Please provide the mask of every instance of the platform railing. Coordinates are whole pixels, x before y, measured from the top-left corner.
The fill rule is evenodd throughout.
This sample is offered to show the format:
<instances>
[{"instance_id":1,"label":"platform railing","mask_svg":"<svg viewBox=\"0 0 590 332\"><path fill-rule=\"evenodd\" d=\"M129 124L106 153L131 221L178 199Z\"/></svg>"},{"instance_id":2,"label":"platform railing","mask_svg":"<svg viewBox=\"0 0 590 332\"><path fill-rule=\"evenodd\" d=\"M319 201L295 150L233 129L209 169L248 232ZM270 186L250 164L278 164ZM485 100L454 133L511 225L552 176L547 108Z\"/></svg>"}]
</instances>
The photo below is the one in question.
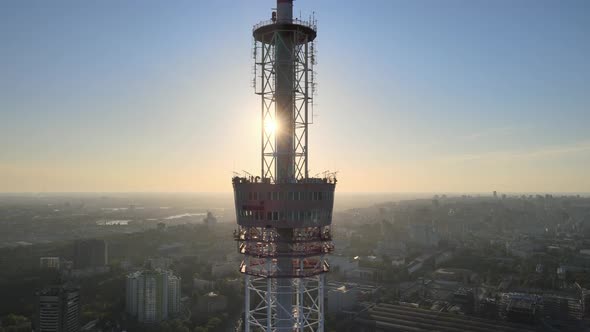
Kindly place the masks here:
<instances>
[{"instance_id":1,"label":"platform railing","mask_svg":"<svg viewBox=\"0 0 590 332\"><path fill-rule=\"evenodd\" d=\"M307 268L302 269L294 268L287 271L280 271L276 268L271 268L269 271L266 267L266 264L263 264L259 267L253 265L242 262L240 268L240 273L247 274L253 276L269 278L301 278L310 277L329 272L329 266L327 262L319 262L315 266Z\"/></svg>"},{"instance_id":2,"label":"platform railing","mask_svg":"<svg viewBox=\"0 0 590 332\"><path fill-rule=\"evenodd\" d=\"M319 231L301 232L295 233L291 238L281 238L277 232L270 231L266 233L256 232L257 231L252 232L250 229L246 228L239 231L234 231L234 240L241 242L278 243L296 243L319 242L327 242L332 241L332 236L331 231Z\"/></svg>"},{"instance_id":3,"label":"platform railing","mask_svg":"<svg viewBox=\"0 0 590 332\"><path fill-rule=\"evenodd\" d=\"M287 20L268 20L262 21L253 26L253 31L263 26L265 26L275 24L296 24L300 25L305 26L314 30L315 31L317 31L317 25L315 22L311 21L301 20L297 18L293 18L295 19Z\"/></svg>"},{"instance_id":4,"label":"platform railing","mask_svg":"<svg viewBox=\"0 0 590 332\"><path fill-rule=\"evenodd\" d=\"M242 254L262 258L287 257L307 257L323 255L332 253L334 250L334 244L330 242L320 242L290 245L288 249L279 249L279 247L273 244L267 244L250 242L248 243L241 243L239 246L239 252Z\"/></svg>"}]
</instances>

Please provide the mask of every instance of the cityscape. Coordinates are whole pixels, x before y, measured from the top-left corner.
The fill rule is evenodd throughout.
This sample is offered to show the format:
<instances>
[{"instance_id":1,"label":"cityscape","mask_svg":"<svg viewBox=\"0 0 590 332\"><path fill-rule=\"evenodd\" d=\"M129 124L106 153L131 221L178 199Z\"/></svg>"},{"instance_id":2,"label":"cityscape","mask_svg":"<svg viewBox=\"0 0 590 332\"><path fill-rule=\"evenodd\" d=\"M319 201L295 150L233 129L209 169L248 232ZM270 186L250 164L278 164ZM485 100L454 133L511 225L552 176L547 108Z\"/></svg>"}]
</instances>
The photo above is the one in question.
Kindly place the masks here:
<instances>
[{"instance_id":1,"label":"cityscape","mask_svg":"<svg viewBox=\"0 0 590 332\"><path fill-rule=\"evenodd\" d=\"M470 195L435 194L428 198L407 199L375 196L378 203L352 208L335 209L333 218L339 222L332 230L334 249L328 259L330 272L326 275L324 297L326 331L402 331L416 329L428 330L501 331L585 331L590 308L590 199L582 195L521 195L492 192ZM112 194L108 196L76 196L58 195L3 196L1 221L16 220L25 229L37 224L52 223L55 233L70 234L72 226L82 215L98 223L79 225L73 237L56 241L51 233L16 242L5 241L0 251L3 327L6 331L30 331L32 327L44 331L239 331L244 329L244 283L238 269L243 259L231 234L237 230L231 205L211 211L183 205L203 201L198 195L185 194L176 197L154 194L147 197ZM17 231L12 224L1 229L13 239ZM231 200L229 196L217 198L219 206Z\"/></svg>"},{"instance_id":2,"label":"cityscape","mask_svg":"<svg viewBox=\"0 0 590 332\"><path fill-rule=\"evenodd\" d=\"M0 1L0 71L0 135L0 316L0 332L395 332L590 331L590 137L586 136L590 118L590 43L590 5L580 0L477 3L462 0L439 2L376 1L364 5L351 1L265 0L221 4L217 2L79 2L59 0L54 3Z\"/></svg>"}]
</instances>

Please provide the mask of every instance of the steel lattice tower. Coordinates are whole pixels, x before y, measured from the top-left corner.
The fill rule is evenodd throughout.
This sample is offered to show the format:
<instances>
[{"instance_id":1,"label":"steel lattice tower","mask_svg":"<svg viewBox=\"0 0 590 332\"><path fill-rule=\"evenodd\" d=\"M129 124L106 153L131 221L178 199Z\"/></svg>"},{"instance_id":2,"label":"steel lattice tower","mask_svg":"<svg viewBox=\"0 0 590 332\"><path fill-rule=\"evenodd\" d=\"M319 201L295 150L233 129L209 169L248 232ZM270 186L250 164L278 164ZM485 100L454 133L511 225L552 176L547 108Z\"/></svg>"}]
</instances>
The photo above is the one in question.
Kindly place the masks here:
<instances>
[{"instance_id":1,"label":"steel lattice tower","mask_svg":"<svg viewBox=\"0 0 590 332\"><path fill-rule=\"evenodd\" d=\"M336 180L335 175L326 173L323 177L310 177L308 173L308 127L310 123L313 91L314 42L317 33L315 20L304 21L292 18L293 0L277 0L277 11L273 13L272 20L259 23L253 28L255 69L255 90L261 97L261 176L234 176L233 181L236 215L239 229L235 234L239 252L245 256L239 270L245 278L245 331L324 331L324 294L325 274L330 269L325 256L333 251L333 247L330 229Z\"/></svg>"}]
</instances>

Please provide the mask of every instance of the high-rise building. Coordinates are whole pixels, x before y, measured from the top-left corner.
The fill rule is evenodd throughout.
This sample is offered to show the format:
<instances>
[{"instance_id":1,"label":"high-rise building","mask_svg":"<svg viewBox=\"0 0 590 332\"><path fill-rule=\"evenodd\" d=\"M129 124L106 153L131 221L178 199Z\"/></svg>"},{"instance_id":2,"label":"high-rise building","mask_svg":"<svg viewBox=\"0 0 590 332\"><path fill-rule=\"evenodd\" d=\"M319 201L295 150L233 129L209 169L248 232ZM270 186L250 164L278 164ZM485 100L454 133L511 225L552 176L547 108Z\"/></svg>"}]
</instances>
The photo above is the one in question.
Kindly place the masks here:
<instances>
[{"instance_id":1,"label":"high-rise building","mask_svg":"<svg viewBox=\"0 0 590 332\"><path fill-rule=\"evenodd\" d=\"M293 18L293 0L277 0L276 9L269 20L256 25L253 30L256 92L261 98L261 170L258 177L250 174L233 178L236 217L239 229L234 235L239 244L239 252L245 256L240 268L245 280L245 330L288 332L297 331L324 331L324 304L325 274L329 269L326 256L333 251L331 224L336 179L334 173L326 172L322 175L310 176L308 165L308 125L312 123L314 87L315 40L318 26L313 18L307 21Z\"/></svg>"},{"instance_id":2,"label":"high-rise building","mask_svg":"<svg viewBox=\"0 0 590 332\"><path fill-rule=\"evenodd\" d=\"M427 247L434 247L438 245L439 241L439 236L436 227L429 223L417 223L409 226L410 234L410 239L416 244Z\"/></svg>"},{"instance_id":3,"label":"high-rise building","mask_svg":"<svg viewBox=\"0 0 590 332\"><path fill-rule=\"evenodd\" d=\"M213 212L208 211L206 216L203 220L203 223L207 225L214 225L217 223L217 219L216 218L212 213Z\"/></svg>"},{"instance_id":4,"label":"high-rise building","mask_svg":"<svg viewBox=\"0 0 590 332\"><path fill-rule=\"evenodd\" d=\"M108 246L104 240L94 239L89 239L87 240L80 240L75 243L74 254L74 264L76 269L82 269L100 267L104 266L108 264Z\"/></svg>"},{"instance_id":5,"label":"high-rise building","mask_svg":"<svg viewBox=\"0 0 590 332\"><path fill-rule=\"evenodd\" d=\"M180 278L173 275L171 271L159 269L150 269L133 272L127 276L126 293L126 310L129 315L136 317L139 322L146 323L155 323L167 319L180 311Z\"/></svg>"},{"instance_id":6,"label":"high-rise building","mask_svg":"<svg viewBox=\"0 0 590 332\"><path fill-rule=\"evenodd\" d=\"M60 268L60 257L41 257L40 260L40 268L43 269L54 269L59 270Z\"/></svg>"},{"instance_id":7,"label":"high-rise building","mask_svg":"<svg viewBox=\"0 0 590 332\"><path fill-rule=\"evenodd\" d=\"M35 331L42 332L75 332L80 331L80 302L79 289L67 286L54 286L44 289L38 293L38 298L35 322Z\"/></svg>"},{"instance_id":8,"label":"high-rise building","mask_svg":"<svg viewBox=\"0 0 590 332\"><path fill-rule=\"evenodd\" d=\"M181 278L174 275L170 274L168 278L168 308L169 314L173 316L179 313L180 311L181 287Z\"/></svg>"}]
</instances>

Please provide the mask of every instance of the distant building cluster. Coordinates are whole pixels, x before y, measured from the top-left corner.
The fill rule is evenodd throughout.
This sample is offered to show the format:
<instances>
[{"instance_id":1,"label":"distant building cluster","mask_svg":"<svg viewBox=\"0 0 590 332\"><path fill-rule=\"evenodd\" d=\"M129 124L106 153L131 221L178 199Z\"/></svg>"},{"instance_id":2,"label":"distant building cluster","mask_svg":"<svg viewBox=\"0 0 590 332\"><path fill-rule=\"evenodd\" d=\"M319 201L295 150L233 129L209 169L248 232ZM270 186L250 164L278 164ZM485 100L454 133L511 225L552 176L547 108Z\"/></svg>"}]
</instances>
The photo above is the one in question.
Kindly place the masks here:
<instances>
[{"instance_id":1,"label":"distant building cluster","mask_svg":"<svg viewBox=\"0 0 590 332\"><path fill-rule=\"evenodd\" d=\"M590 199L576 196L526 195L507 195L491 192L485 196L436 196L432 198L386 203L338 212L339 224L330 234L338 244L335 254L329 257L330 273L324 284L322 305L329 316L325 329L350 332L421 331L549 331L578 332L587 330L590 317ZM243 258L224 234L232 226L220 222L213 228L205 226L214 223L214 217L194 213L205 220L188 225L170 226L163 231L148 229L146 233L112 235L108 241L89 239L13 248L0 255L0 263L4 268L0 293L10 305L9 320L3 313L1 331L105 331L104 326L113 327L111 332L176 329L181 324L190 330L206 327L217 320L244 331L242 302L245 292L238 270ZM111 311L126 298L126 319ZM190 278L181 293L181 274ZM32 281L40 286L31 289ZM121 212L120 219L128 218ZM14 301L20 295L24 300Z\"/></svg>"},{"instance_id":2,"label":"distant building cluster","mask_svg":"<svg viewBox=\"0 0 590 332\"><path fill-rule=\"evenodd\" d=\"M80 240L75 242L73 250L73 260L69 260L62 257L52 256L43 256L39 258L39 265L40 269L58 270L61 275L64 279L73 278L83 278L106 273L110 271L108 264L108 245L104 240L94 239L88 239L86 240Z\"/></svg>"}]
</instances>

